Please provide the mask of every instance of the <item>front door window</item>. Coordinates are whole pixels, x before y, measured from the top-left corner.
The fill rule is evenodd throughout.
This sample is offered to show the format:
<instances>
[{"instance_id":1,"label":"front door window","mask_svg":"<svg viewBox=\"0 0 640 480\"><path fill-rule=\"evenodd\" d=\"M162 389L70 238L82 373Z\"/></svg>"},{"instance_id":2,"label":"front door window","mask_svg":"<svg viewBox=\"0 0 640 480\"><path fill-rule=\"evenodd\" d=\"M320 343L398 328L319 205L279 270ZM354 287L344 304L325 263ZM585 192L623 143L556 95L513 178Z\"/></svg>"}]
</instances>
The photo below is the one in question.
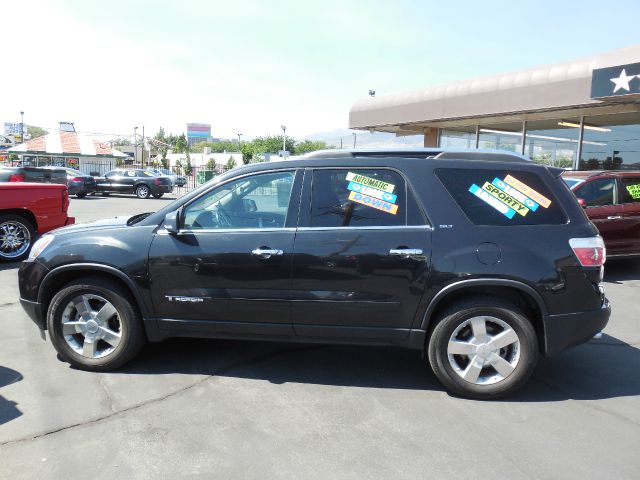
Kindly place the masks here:
<instances>
[{"instance_id":1,"label":"front door window","mask_svg":"<svg viewBox=\"0 0 640 480\"><path fill-rule=\"evenodd\" d=\"M230 182L212 190L207 194L193 202L185 208L183 227L188 230L219 229L284 228L286 223L294 176L294 172L277 172L254 175Z\"/></svg>"}]
</instances>

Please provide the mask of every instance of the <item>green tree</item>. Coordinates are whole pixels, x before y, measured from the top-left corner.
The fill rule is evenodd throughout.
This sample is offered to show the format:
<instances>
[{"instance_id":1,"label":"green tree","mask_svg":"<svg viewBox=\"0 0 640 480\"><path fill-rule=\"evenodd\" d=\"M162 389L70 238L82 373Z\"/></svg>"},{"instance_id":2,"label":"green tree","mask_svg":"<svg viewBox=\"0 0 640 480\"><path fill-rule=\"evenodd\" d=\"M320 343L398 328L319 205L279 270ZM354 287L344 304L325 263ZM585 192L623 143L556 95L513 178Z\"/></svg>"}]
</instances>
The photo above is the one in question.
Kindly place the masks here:
<instances>
[{"instance_id":1,"label":"green tree","mask_svg":"<svg viewBox=\"0 0 640 480\"><path fill-rule=\"evenodd\" d=\"M189 153L190 149L186 138L184 134L181 134L181 135L175 138L175 142L171 144L175 147L173 149L174 153Z\"/></svg>"},{"instance_id":2,"label":"green tree","mask_svg":"<svg viewBox=\"0 0 640 480\"><path fill-rule=\"evenodd\" d=\"M226 169L230 170L236 167L236 163L233 157L231 156L230 156L226 164Z\"/></svg>"},{"instance_id":3,"label":"green tree","mask_svg":"<svg viewBox=\"0 0 640 480\"><path fill-rule=\"evenodd\" d=\"M191 162L190 156L188 152L187 151L186 160L186 164L184 170L186 176L191 176L193 171L193 168Z\"/></svg>"},{"instance_id":4,"label":"green tree","mask_svg":"<svg viewBox=\"0 0 640 480\"><path fill-rule=\"evenodd\" d=\"M238 146L237 142L225 141L218 142L200 142L192 146L191 151L195 153L202 153L205 147L209 147L212 153L234 152L238 151Z\"/></svg>"},{"instance_id":5,"label":"green tree","mask_svg":"<svg viewBox=\"0 0 640 480\"><path fill-rule=\"evenodd\" d=\"M332 148L336 148L328 145L323 141L317 141L305 140L295 144L293 153L296 155L302 155L310 152Z\"/></svg>"},{"instance_id":6,"label":"green tree","mask_svg":"<svg viewBox=\"0 0 640 480\"><path fill-rule=\"evenodd\" d=\"M48 132L44 129L40 127L28 125L26 127L27 133L32 139L46 135Z\"/></svg>"}]
</instances>

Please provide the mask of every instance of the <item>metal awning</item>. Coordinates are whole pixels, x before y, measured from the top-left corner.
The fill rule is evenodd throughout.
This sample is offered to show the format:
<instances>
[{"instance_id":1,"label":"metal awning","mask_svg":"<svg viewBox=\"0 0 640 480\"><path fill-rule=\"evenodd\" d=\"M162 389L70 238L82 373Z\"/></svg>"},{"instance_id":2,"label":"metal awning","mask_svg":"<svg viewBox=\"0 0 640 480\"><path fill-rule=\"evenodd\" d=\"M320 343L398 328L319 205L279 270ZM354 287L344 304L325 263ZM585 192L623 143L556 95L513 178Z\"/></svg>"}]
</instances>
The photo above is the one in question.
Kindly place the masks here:
<instances>
[{"instance_id":1,"label":"metal awning","mask_svg":"<svg viewBox=\"0 0 640 480\"><path fill-rule=\"evenodd\" d=\"M455 82L449 84L384 96L368 97L357 101L350 110L349 128L409 134L421 133L425 127L442 127L478 124L500 121L515 121L554 118L570 113L574 115L585 115L640 110L640 99L635 95L602 101L591 98L591 83L593 70L613 66L640 62L640 44L589 58L496 75Z\"/></svg>"}]
</instances>

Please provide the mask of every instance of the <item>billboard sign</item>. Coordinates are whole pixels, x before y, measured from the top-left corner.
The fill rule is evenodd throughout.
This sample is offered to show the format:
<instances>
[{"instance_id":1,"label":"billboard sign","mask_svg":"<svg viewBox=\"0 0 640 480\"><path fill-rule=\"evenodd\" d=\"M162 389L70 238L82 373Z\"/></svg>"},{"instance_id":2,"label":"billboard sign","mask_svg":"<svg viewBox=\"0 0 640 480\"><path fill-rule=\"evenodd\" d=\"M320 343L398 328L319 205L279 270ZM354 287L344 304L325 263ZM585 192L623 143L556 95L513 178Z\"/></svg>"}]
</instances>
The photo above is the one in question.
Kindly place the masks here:
<instances>
[{"instance_id":1,"label":"billboard sign","mask_svg":"<svg viewBox=\"0 0 640 480\"><path fill-rule=\"evenodd\" d=\"M211 124L191 123L187 123L187 137L190 138L198 137L199 138L207 138L211 137Z\"/></svg>"}]
</instances>

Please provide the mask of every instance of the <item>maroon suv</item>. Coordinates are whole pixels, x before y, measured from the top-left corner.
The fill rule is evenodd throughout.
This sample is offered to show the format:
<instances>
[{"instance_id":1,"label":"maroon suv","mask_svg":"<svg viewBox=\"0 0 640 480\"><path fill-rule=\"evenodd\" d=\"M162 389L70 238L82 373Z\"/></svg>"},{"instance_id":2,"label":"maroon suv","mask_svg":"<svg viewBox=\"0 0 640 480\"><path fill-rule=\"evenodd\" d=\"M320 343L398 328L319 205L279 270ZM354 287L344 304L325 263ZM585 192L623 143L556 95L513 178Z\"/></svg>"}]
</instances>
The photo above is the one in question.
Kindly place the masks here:
<instances>
[{"instance_id":1,"label":"maroon suv","mask_svg":"<svg viewBox=\"0 0 640 480\"><path fill-rule=\"evenodd\" d=\"M563 179L575 194L580 204L584 207L588 217L597 227L605 242L607 250L607 256L619 256L640 255L640 172L622 171L571 171L563 174Z\"/></svg>"}]
</instances>

